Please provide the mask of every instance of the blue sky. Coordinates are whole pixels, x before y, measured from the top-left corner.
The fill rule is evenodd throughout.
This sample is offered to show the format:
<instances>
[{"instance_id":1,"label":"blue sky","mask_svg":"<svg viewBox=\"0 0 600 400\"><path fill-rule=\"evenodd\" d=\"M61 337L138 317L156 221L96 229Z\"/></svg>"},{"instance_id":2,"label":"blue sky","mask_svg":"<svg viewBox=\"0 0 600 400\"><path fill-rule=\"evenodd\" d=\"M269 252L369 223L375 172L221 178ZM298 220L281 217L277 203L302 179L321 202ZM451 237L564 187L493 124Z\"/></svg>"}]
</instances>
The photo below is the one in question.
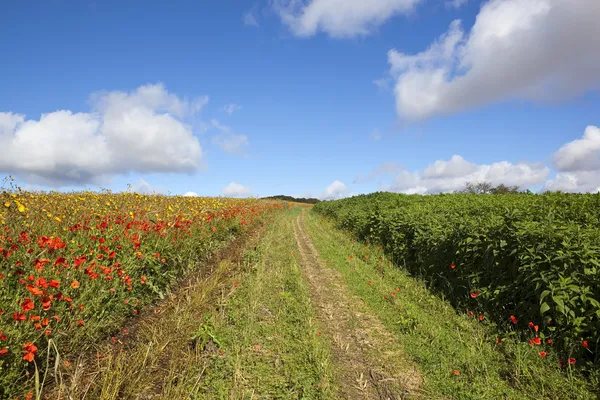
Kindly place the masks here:
<instances>
[{"instance_id":1,"label":"blue sky","mask_svg":"<svg viewBox=\"0 0 600 400\"><path fill-rule=\"evenodd\" d=\"M486 180L540 189L596 192L600 187L600 78L600 49L593 38L599 36L600 3L595 1L537 0L448 1L435 0L359 0L171 1L8 1L0 6L0 175L13 174L25 188L69 190L82 188L124 190L129 182L138 190L207 195L261 195L285 194L331 198L380 190L414 193L433 193L456 190L469 180Z\"/></svg>"}]
</instances>

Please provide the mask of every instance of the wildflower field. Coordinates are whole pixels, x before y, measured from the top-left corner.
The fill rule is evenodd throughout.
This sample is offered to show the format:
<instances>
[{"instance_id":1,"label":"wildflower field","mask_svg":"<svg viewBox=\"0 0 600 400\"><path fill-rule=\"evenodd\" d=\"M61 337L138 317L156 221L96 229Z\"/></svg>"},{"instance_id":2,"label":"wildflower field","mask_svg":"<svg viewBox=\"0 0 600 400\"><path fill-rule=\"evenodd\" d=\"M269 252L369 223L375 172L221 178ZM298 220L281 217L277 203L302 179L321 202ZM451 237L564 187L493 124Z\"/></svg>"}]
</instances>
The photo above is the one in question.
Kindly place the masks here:
<instances>
[{"instance_id":1,"label":"wildflower field","mask_svg":"<svg viewBox=\"0 0 600 400\"><path fill-rule=\"evenodd\" d=\"M412 196L388 193L375 193L316 205L315 210L342 229L350 231L357 239L379 246L395 265L426 281L429 287L448 300L460 311L475 319L495 322L502 333L496 340L499 345L506 338L523 341L537 350L540 357L557 362L560 367L588 372L597 380L600 344L600 194L547 194L479 195L457 194L426 196Z\"/></svg>"},{"instance_id":2,"label":"wildflower field","mask_svg":"<svg viewBox=\"0 0 600 400\"><path fill-rule=\"evenodd\" d=\"M252 225L264 215L281 206L272 202L233 199L83 192L69 193L37 193L17 191L5 191L0 194L0 398L6 398L29 391L40 397L40 387L62 368L67 367L82 353L90 351L100 338L116 341L115 336L127 334L123 323L140 312L145 305L165 296L177 281L196 268L198 264Z\"/></svg>"}]
</instances>

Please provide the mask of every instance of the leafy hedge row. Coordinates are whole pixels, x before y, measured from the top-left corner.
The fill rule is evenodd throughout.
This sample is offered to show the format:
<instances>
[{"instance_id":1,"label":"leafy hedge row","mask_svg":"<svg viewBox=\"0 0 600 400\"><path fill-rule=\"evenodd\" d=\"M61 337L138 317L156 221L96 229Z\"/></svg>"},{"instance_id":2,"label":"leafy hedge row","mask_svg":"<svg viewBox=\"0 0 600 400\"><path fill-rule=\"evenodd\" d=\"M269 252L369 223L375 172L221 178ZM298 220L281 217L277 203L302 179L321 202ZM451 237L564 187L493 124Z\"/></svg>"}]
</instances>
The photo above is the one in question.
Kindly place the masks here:
<instances>
[{"instance_id":1,"label":"leafy hedge row","mask_svg":"<svg viewBox=\"0 0 600 400\"><path fill-rule=\"evenodd\" d=\"M461 309L483 312L487 318L512 326L510 316L516 316L516 327L532 334L530 321L539 326L540 339L549 339L560 354L599 365L600 335L600 195L564 194L469 195L461 194L426 196L412 196L388 193L376 193L335 201L320 202L313 209L351 231L361 240L380 244L396 264L423 278Z\"/></svg>"}]
</instances>

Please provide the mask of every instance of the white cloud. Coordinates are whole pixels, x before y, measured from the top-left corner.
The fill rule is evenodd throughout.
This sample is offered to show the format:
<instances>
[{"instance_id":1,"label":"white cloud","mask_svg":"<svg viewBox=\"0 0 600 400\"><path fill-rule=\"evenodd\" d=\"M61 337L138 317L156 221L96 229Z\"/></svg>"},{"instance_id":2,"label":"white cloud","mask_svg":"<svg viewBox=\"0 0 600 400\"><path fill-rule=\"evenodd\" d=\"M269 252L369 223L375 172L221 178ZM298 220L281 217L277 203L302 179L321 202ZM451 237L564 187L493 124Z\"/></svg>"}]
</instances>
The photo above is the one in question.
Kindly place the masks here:
<instances>
[{"instance_id":1,"label":"white cloud","mask_svg":"<svg viewBox=\"0 0 600 400\"><path fill-rule=\"evenodd\" d=\"M600 128L595 126L588 126L585 130L583 137L563 145L553 156L553 162L555 167L561 171L596 171L600 170Z\"/></svg>"},{"instance_id":2,"label":"white cloud","mask_svg":"<svg viewBox=\"0 0 600 400\"><path fill-rule=\"evenodd\" d=\"M465 34L458 19L452 23L447 31L427 49L415 55L408 55L393 49L388 54L391 74L396 78L395 92L397 113L400 117L415 120L428 118L437 115L450 114L496 102L517 99L537 101L561 100L600 88L600 75L597 70L600 62L597 40L600 35L600 2L593 0L490 0L483 5L469 34Z\"/></svg>"},{"instance_id":3,"label":"white cloud","mask_svg":"<svg viewBox=\"0 0 600 400\"><path fill-rule=\"evenodd\" d=\"M155 187L141 177L136 184L131 185L130 191L141 194L165 194L166 192L164 188L160 187Z\"/></svg>"},{"instance_id":4,"label":"white cloud","mask_svg":"<svg viewBox=\"0 0 600 400\"><path fill-rule=\"evenodd\" d=\"M182 195L185 197L198 197L199 195L197 193L190 191Z\"/></svg>"},{"instance_id":5,"label":"white cloud","mask_svg":"<svg viewBox=\"0 0 600 400\"><path fill-rule=\"evenodd\" d=\"M259 27L259 24L255 14L255 9L253 8L244 14L242 19L245 26L255 27Z\"/></svg>"},{"instance_id":6,"label":"white cloud","mask_svg":"<svg viewBox=\"0 0 600 400\"><path fill-rule=\"evenodd\" d=\"M234 112L239 111L242 107L239 105L233 103L224 106L223 109L227 114L231 116Z\"/></svg>"},{"instance_id":7,"label":"white cloud","mask_svg":"<svg viewBox=\"0 0 600 400\"><path fill-rule=\"evenodd\" d=\"M600 128L595 126L588 126L585 130L583 137L563 145L558 151L553 154L553 165L558 172L555 178L547 182L544 188L547 190L558 190L570 192L596 192L600 190Z\"/></svg>"},{"instance_id":8,"label":"white cloud","mask_svg":"<svg viewBox=\"0 0 600 400\"><path fill-rule=\"evenodd\" d=\"M213 143L219 147L223 150L229 153L238 154L243 153L243 151L249 144L248 137L245 135L239 135L233 132L233 130L228 126L223 125L217 120L213 119L211 122L212 126L219 130L221 132L213 137Z\"/></svg>"},{"instance_id":9,"label":"white cloud","mask_svg":"<svg viewBox=\"0 0 600 400\"><path fill-rule=\"evenodd\" d=\"M112 176L134 171L142 173L159 172L192 172L198 168L202 155L202 149L191 129L183 120L185 116L197 113L208 100L206 96L195 100L181 99L167 91L161 84L142 86L129 93L117 91L92 94L92 113L74 113L68 110L61 110L41 115L40 120L28 119L23 115L0 111L0 147L3 153L0 159L0 171L15 174L27 181L57 187L61 186L104 183Z\"/></svg>"},{"instance_id":10,"label":"white cloud","mask_svg":"<svg viewBox=\"0 0 600 400\"><path fill-rule=\"evenodd\" d=\"M380 140L382 136L379 130L378 129L374 129L369 136L370 139L374 141L378 141Z\"/></svg>"},{"instance_id":11,"label":"white cloud","mask_svg":"<svg viewBox=\"0 0 600 400\"><path fill-rule=\"evenodd\" d=\"M249 196L252 192L251 189L235 182L232 182L226 186L222 191L223 195L230 197L245 197Z\"/></svg>"},{"instance_id":12,"label":"white cloud","mask_svg":"<svg viewBox=\"0 0 600 400\"><path fill-rule=\"evenodd\" d=\"M458 155L453 155L450 160L437 160L422 171L409 171L393 163L384 164L374 171L361 178L360 182L366 182L378 176L386 174L392 177L391 182L382 185L380 189L411 194L424 194L450 192L463 189L467 182L473 182L490 181L493 185L504 184L510 186L518 186L524 189L536 185L542 184L547 178L550 172L549 168L542 163L518 163L514 164L506 161L478 165L467 161Z\"/></svg>"},{"instance_id":13,"label":"white cloud","mask_svg":"<svg viewBox=\"0 0 600 400\"><path fill-rule=\"evenodd\" d=\"M322 199L327 200L332 200L342 198L348 194L348 189L344 183L338 180L333 181L325 190L321 196Z\"/></svg>"},{"instance_id":14,"label":"white cloud","mask_svg":"<svg viewBox=\"0 0 600 400\"><path fill-rule=\"evenodd\" d=\"M590 192L594 193L600 191L600 170L596 171L588 171L566 172L559 172L554 179L548 180L544 186L544 190L570 192Z\"/></svg>"},{"instance_id":15,"label":"white cloud","mask_svg":"<svg viewBox=\"0 0 600 400\"><path fill-rule=\"evenodd\" d=\"M294 35L302 37L312 36L321 31L332 37L340 38L344 37L363 36L370 34L377 28L395 15L410 13L421 0L306 0L274 0L274 9L279 15L283 23L287 25Z\"/></svg>"}]
</instances>

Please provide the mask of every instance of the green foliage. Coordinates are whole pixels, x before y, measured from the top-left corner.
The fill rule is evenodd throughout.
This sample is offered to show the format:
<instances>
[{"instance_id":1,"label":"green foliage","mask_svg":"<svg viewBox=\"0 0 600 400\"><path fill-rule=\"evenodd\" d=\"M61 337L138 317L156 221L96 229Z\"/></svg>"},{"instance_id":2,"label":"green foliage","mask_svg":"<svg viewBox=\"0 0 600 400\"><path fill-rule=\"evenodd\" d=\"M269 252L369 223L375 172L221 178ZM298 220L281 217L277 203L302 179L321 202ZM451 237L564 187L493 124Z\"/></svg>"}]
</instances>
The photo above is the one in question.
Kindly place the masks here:
<instances>
[{"instance_id":1,"label":"green foliage","mask_svg":"<svg viewBox=\"0 0 600 400\"><path fill-rule=\"evenodd\" d=\"M283 195L277 195L275 196L265 197L262 199L275 200L280 200L299 203L314 204L319 203L317 202L321 201L315 198L296 198L291 196Z\"/></svg>"},{"instance_id":2,"label":"green foliage","mask_svg":"<svg viewBox=\"0 0 600 400\"><path fill-rule=\"evenodd\" d=\"M509 328L509 316L517 316L517 330L533 335L529 322L539 326L539 336L543 339L551 338L556 349L564 358L577 357L577 364L600 365L598 356L600 332L600 195L565 194L559 193L485 196L469 194L457 194L429 196L412 196L388 193L376 193L336 201L320 202L314 210L336 222L337 226L352 231L360 240L380 244L395 264L426 280L432 288L442 293L459 309L484 311L491 319ZM581 345L587 339L588 349Z\"/></svg>"}]
</instances>

